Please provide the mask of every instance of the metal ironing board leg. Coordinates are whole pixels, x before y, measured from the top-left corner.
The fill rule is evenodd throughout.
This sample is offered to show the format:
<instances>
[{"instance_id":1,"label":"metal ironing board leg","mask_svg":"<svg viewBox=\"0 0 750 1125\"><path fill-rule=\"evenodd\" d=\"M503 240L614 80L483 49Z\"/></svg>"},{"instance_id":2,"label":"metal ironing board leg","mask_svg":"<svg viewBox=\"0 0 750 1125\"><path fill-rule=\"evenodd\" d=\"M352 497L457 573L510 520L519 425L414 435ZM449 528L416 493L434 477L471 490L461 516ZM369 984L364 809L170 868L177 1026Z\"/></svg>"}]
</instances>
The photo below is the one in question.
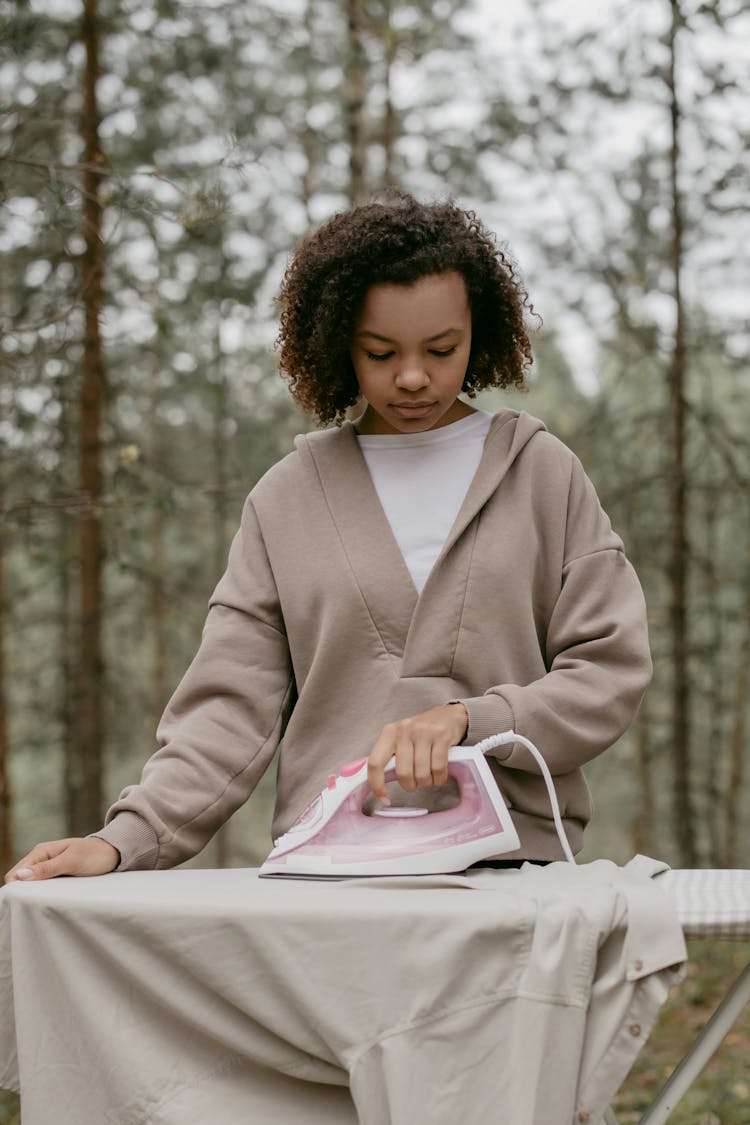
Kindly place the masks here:
<instances>
[{"instance_id":1,"label":"metal ironing board leg","mask_svg":"<svg viewBox=\"0 0 750 1125\"><path fill-rule=\"evenodd\" d=\"M691 1047L645 1114L641 1117L639 1125L663 1125L720 1045L745 1006L750 1000L750 962L724 998ZM605 1114L605 1121L610 1125L610 1121Z\"/></svg>"}]
</instances>

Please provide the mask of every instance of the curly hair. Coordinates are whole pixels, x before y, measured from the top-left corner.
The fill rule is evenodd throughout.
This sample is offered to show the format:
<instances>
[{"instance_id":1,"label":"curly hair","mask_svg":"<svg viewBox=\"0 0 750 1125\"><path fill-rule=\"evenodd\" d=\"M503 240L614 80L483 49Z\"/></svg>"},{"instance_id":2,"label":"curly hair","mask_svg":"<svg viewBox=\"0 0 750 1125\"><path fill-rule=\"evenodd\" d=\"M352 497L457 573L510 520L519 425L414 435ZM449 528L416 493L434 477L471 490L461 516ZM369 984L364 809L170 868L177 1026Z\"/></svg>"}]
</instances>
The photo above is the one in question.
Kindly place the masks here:
<instances>
[{"instance_id":1,"label":"curly hair","mask_svg":"<svg viewBox=\"0 0 750 1125\"><path fill-rule=\"evenodd\" d=\"M472 320L472 346L462 390L471 397L486 387L525 387L525 373L533 358L524 313L535 314L514 264L473 212L460 209L453 201L423 204L402 189L388 189L365 204L336 214L299 243L285 273L277 300L281 310L277 342L281 375L289 380L292 396L305 411L316 414L322 424L341 423L347 410L359 397L359 388L350 355L350 346L367 291L373 284L388 283L408 286L429 275L455 270L464 278Z\"/></svg>"}]
</instances>

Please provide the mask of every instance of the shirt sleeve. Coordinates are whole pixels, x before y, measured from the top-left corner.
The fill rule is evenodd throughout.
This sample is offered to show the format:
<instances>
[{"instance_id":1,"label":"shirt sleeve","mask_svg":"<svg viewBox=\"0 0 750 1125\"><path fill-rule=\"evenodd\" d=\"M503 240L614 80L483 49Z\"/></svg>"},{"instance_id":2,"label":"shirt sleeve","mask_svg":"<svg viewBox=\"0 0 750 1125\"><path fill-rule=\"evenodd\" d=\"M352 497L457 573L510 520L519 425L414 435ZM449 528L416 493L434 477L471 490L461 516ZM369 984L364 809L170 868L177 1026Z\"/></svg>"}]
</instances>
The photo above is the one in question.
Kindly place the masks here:
<instances>
[{"instance_id":1,"label":"shirt sleeve","mask_svg":"<svg viewBox=\"0 0 750 1125\"><path fill-rule=\"evenodd\" d=\"M536 681L523 685L507 683L490 687L482 696L462 700L470 717L465 742L471 745L493 734L512 729L528 738L543 752L552 774L563 774L581 766L606 749L621 736L635 716L652 674L645 601L640 583L579 461L574 457L569 487L564 556L559 591L547 623L544 656L547 673ZM539 766L520 743L498 749L495 756L507 767L538 773Z\"/></svg>"},{"instance_id":2,"label":"shirt sleeve","mask_svg":"<svg viewBox=\"0 0 750 1125\"><path fill-rule=\"evenodd\" d=\"M227 569L212 596L199 650L167 706L157 729L158 749L144 766L140 783L125 789L107 814L104 829L94 834L115 846L122 856L118 869L170 867L197 853L237 808L246 801L273 757L294 699L294 683L288 645L276 587L252 501L248 497L239 530L231 546Z\"/></svg>"}]
</instances>

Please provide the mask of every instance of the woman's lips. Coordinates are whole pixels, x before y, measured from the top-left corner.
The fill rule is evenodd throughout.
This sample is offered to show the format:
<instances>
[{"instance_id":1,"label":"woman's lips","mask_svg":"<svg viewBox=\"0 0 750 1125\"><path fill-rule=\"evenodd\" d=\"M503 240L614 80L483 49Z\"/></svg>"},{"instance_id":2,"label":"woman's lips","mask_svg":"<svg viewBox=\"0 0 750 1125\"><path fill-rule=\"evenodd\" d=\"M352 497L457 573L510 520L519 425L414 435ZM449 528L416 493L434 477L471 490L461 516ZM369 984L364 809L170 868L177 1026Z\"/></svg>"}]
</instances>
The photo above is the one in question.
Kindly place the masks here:
<instances>
[{"instance_id":1,"label":"woman's lips","mask_svg":"<svg viewBox=\"0 0 750 1125\"><path fill-rule=\"evenodd\" d=\"M428 413L435 405L431 402L425 403L416 403L412 404L398 403L391 404L391 409L403 418L416 418L421 417Z\"/></svg>"}]
</instances>

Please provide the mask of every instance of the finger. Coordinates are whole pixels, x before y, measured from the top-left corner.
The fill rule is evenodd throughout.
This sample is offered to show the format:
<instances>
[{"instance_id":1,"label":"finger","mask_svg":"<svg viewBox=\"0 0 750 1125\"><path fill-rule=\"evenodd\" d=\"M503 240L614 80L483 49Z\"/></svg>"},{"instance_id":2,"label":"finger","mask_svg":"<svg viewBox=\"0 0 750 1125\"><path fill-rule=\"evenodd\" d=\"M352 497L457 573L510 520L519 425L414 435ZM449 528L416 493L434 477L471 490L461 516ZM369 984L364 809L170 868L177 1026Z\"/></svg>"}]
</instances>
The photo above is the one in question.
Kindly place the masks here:
<instances>
[{"instance_id":1,"label":"finger","mask_svg":"<svg viewBox=\"0 0 750 1125\"><path fill-rule=\"evenodd\" d=\"M63 875L70 874L65 856L61 856L52 860L42 861L29 867L28 869L29 874L19 875L24 881L40 881L57 877Z\"/></svg>"},{"instance_id":2,"label":"finger","mask_svg":"<svg viewBox=\"0 0 750 1125\"><path fill-rule=\"evenodd\" d=\"M414 768L414 779L417 786L422 787L429 787L435 784L433 765L433 746L430 738L423 735L419 735L414 738L414 752L413 756Z\"/></svg>"},{"instance_id":3,"label":"finger","mask_svg":"<svg viewBox=\"0 0 750 1125\"><path fill-rule=\"evenodd\" d=\"M60 840L37 844L29 853L20 860L6 873L5 878L6 883L19 879L27 879L33 877L33 869L35 864L53 858L58 855L69 846L69 840Z\"/></svg>"},{"instance_id":4,"label":"finger","mask_svg":"<svg viewBox=\"0 0 750 1125\"><path fill-rule=\"evenodd\" d=\"M466 733L467 713L462 703L458 705L448 705L434 712L439 721L432 740L432 771L435 785L444 785L448 779L449 750L459 743Z\"/></svg>"},{"instance_id":5,"label":"finger","mask_svg":"<svg viewBox=\"0 0 750 1125\"><path fill-rule=\"evenodd\" d=\"M5 873L4 880L6 884L19 878L23 878L28 877L29 867L29 860L27 856L20 860L10 869Z\"/></svg>"},{"instance_id":6,"label":"finger","mask_svg":"<svg viewBox=\"0 0 750 1125\"><path fill-rule=\"evenodd\" d=\"M27 865L30 875L20 876L26 881L33 881L50 879L65 875L78 874L75 868L75 851L69 847L50 859Z\"/></svg>"},{"instance_id":7,"label":"finger","mask_svg":"<svg viewBox=\"0 0 750 1125\"><path fill-rule=\"evenodd\" d=\"M4 883L8 884L19 879L22 880L30 876L32 870L27 867L22 867L20 862L19 864L15 866L5 873L4 879Z\"/></svg>"},{"instance_id":8,"label":"finger","mask_svg":"<svg viewBox=\"0 0 750 1125\"><path fill-rule=\"evenodd\" d=\"M368 758L368 784L373 793L381 799L388 799L389 795L385 782L385 767L395 753L395 744L392 728L387 726L383 729Z\"/></svg>"},{"instance_id":9,"label":"finger","mask_svg":"<svg viewBox=\"0 0 750 1125\"><path fill-rule=\"evenodd\" d=\"M451 720L452 728L450 745L460 745L467 735L469 719L468 712L464 704L459 701L446 705Z\"/></svg>"},{"instance_id":10,"label":"finger","mask_svg":"<svg viewBox=\"0 0 750 1125\"><path fill-rule=\"evenodd\" d=\"M43 876L39 876L40 864L31 865L27 864L17 866L6 874L5 879L5 884L15 881L32 881Z\"/></svg>"},{"instance_id":11,"label":"finger","mask_svg":"<svg viewBox=\"0 0 750 1125\"><path fill-rule=\"evenodd\" d=\"M396 744L396 775L401 787L408 791L413 791L416 787L414 772L414 746L412 738L407 728L401 727L397 735Z\"/></svg>"},{"instance_id":12,"label":"finger","mask_svg":"<svg viewBox=\"0 0 750 1125\"><path fill-rule=\"evenodd\" d=\"M448 779L448 765L450 742L445 743L441 742L433 744L432 751L432 768L433 784L438 786L446 783Z\"/></svg>"}]
</instances>

